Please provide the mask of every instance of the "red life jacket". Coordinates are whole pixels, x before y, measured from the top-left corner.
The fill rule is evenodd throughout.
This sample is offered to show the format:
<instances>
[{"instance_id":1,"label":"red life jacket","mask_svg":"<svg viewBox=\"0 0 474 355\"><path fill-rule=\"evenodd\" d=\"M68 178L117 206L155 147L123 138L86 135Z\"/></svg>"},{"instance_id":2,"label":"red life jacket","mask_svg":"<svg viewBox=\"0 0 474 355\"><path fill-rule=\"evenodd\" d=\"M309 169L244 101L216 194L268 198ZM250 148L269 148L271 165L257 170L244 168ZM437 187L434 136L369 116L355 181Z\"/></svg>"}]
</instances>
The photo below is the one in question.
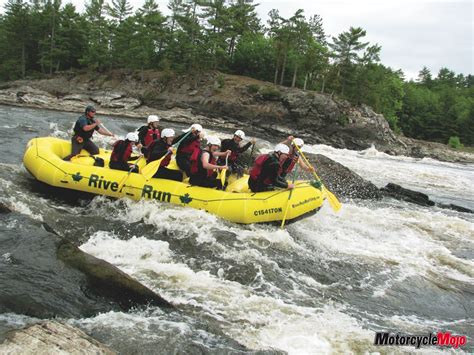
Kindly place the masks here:
<instances>
[{"instance_id":1,"label":"red life jacket","mask_svg":"<svg viewBox=\"0 0 474 355\"><path fill-rule=\"evenodd\" d=\"M191 163L196 162L201 151L200 145L200 141L197 137L196 139L192 141L187 145L183 146L182 143L179 147L179 149L180 153L191 154L190 159Z\"/></svg>"},{"instance_id":2,"label":"red life jacket","mask_svg":"<svg viewBox=\"0 0 474 355\"><path fill-rule=\"evenodd\" d=\"M210 151L206 150L200 150L198 155L198 159L196 161L192 161L191 164L190 170L193 175L196 174L201 173L202 175L206 175L207 177L211 177L214 173L213 169L206 169L203 167L202 160L202 154L205 152L209 153L209 158L208 163L216 165L216 160L212 153Z\"/></svg>"},{"instance_id":3,"label":"red life jacket","mask_svg":"<svg viewBox=\"0 0 474 355\"><path fill-rule=\"evenodd\" d=\"M285 171L288 174L293 170L295 166L298 161L299 157L294 151L293 154L289 155L283 166L288 165Z\"/></svg>"},{"instance_id":4,"label":"red life jacket","mask_svg":"<svg viewBox=\"0 0 474 355\"><path fill-rule=\"evenodd\" d=\"M159 129L148 128L148 129L144 137L144 144L147 148L154 140L160 139L161 137L161 135Z\"/></svg>"},{"instance_id":5,"label":"red life jacket","mask_svg":"<svg viewBox=\"0 0 474 355\"><path fill-rule=\"evenodd\" d=\"M114 144L113 149L111 156L111 161L116 162L127 162L130 157L132 153L132 142L127 141L123 140L119 140Z\"/></svg>"},{"instance_id":6,"label":"red life jacket","mask_svg":"<svg viewBox=\"0 0 474 355\"><path fill-rule=\"evenodd\" d=\"M255 161L249 173L250 175L250 179L255 180L253 181L258 181L262 172L263 166L265 162L270 156L269 154L263 154L259 156L258 156ZM271 179L267 178L262 182L266 185L267 185L271 184Z\"/></svg>"},{"instance_id":7,"label":"red life jacket","mask_svg":"<svg viewBox=\"0 0 474 355\"><path fill-rule=\"evenodd\" d=\"M229 156L229 160L233 162L237 161L237 159L239 155L236 151L231 151L231 154Z\"/></svg>"}]
</instances>

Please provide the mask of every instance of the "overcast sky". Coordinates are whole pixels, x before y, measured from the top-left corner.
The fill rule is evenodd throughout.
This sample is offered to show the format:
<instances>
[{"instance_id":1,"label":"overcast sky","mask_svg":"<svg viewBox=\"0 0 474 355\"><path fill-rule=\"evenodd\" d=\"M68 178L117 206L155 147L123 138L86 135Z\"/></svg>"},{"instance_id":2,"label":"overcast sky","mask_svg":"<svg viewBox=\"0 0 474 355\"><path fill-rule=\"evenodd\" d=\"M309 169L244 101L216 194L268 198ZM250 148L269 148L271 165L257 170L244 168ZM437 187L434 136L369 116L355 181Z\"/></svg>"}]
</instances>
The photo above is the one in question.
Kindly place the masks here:
<instances>
[{"instance_id":1,"label":"overcast sky","mask_svg":"<svg viewBox=\"0 0 474 355\"><path fill-rule=\"evenodd\" d=\"M382 48L381 57L382 63L396 69L402 69L407 78L416 78L418 72L425 64L435 75L441 67L446 67L458 73L474 74L473 40L474 24L473 0L322 0L316 1L306 0L260 0L257 11L265 24L268 12L275 7L283 17L289 17L298 9L304 9L306 16L318 14L322 17L326 33L332 37L352 26L364 28L367 32L367 41L380 44ZM73 2L80 12L84 9L84 0L63 0L63 2ZM168 0L157 0L162 12L169 14L167 7ZM130 0L136 9L143 4L145 0ZM0 0L0 4L4 5L7 0Z\"/></svg>"}]
</instances>

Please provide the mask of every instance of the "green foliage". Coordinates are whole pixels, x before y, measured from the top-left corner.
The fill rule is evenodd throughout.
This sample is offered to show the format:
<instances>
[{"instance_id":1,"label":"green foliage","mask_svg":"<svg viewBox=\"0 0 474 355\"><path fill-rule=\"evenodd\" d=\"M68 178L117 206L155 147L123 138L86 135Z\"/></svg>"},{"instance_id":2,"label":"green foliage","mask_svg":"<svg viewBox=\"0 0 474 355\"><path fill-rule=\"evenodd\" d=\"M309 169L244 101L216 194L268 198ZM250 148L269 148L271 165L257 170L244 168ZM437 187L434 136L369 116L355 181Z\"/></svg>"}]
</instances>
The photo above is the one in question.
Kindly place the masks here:
<instances>
[{"instance_id":1,"label":"green foliage","mask_svg":"<svg viewBox=\"0 0 474 355\"><path fill-rule=\"evenodd\" d=\"M451 147L455 149L462 148L463 146L458 136L452 136L449 138L448 145Z\"/></svg>"},{"instance_id":2,"label":"green foliage","mask_svg":"<svg viewBox=\"0 0 474 355\"><path fill-rule=\"evenodd\" d=\"M381 45L364 41L367 32L361 27L353 27L329 39L325 32L322 17L314 13L307 17L301 8L289 17L282 17L277 9L270 10L266 28L262 26L256 11L257 4L242 0L228 2L224 0L168 0L169 15L165 16L161 11L156 0L146 0L141 8L134 11L129 0L88 0L82 14L70 3L63 3L59 0L7 0L0 18L0 80L13 80L26 77L34 78L65 70L86 68L101 71L117 68L140 70L142 80L147 69L158 69L164 73L160 85L165 86L179 73L198 73L210 70L239 74L274 83L337 95L356 105L366 104L385 117L394 131L416 138L445 142L451 137L457 137L466 145L474 145L474 76L455 73L447 68L442 68L436 76L426 67L422 68L416 81L406 82L402 73L380 64ZM258 93L266 100L280 100L281 93L276 86L261 86L253 84L246 88L250 94ZM224 75L217 75L217 90L225 86ZM144 101L154 101L154 93L144 93ZM346 118L342 115L339 120L340 125L348 124Z\"/></svg>"},{"instance_id":3,"label":"green foliage","mask_svg":"<svg viewBox=\"0 0 474 355\"><path fill-rule=\"evenodd\" d=\"M259 92L265 100L274 101L278 101L281 97L281 93L277 88L270 86L265 86L259 90Z\"/></svg>"},{"instance_id":4,"label":"green foliage","mask_svg":"<svg viewBox=\"0 0 474 355\"><path fill-rule=\"evenodd\" d=\"M260 86L256 84L249 84L247 87L247 89L248 93L252 94L256 94L260 89Z\"/></svg>"}]
</instances>

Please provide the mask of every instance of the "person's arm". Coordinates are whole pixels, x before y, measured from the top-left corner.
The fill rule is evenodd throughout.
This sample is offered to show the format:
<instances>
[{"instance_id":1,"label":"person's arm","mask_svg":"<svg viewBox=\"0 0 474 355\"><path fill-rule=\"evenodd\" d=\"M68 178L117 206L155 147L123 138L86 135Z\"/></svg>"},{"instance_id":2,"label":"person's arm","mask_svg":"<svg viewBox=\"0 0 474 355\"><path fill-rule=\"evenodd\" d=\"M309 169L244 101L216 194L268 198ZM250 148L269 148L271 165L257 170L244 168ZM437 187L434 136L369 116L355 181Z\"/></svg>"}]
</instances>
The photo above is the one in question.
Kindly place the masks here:
<instances>
[{"instance_id":1,"label":"person's arm","mask_svg":"<svg viewBox=\"0 0 474 355\"><path fill-rule=\"evenodd\" d=\"M253 143L249 141L249 142L242 147L239 147L238 150L239 153L242 153L249 149L252 144Z\"/></svg>"},{"instance_id":2,"label":"person's arm","mask_svg":"<svg viewBox=\"0 0 474 355\"><path fill-rule=\"evenodd\" d=\"M215 152L212 154L216 157L226 157L224 156L229 155L231 154L231 150L225 150L227 151Z\"/></svg>"},{"instance_id":3,"label":"person's arm","mask_svg":"<svg viewBox=\"0 0 474 355\"><path fill-rule=\"evenodd\" d=\"M209 153L205 152L204 152L201 157L201 161L204 169L208 170L219 169L225 169L228 167L226 166L222 166L211 164L208 162L209 158Z\"/></svg>"},{"instance_id":4,"label":"person's arm","mask_svg":"<svg viewBox=\"0 0 474 355\"><path fill-rule=\"evenodd\" d=\"M272 185L276 187L284 188L288 188L288 184L286 180L281 177L278 173L279 171L279 164L276 160L275 162L272 161L269 166L268 168L269 172L269 175L272 181Z\"/></svg>"},{"instance_id":5,"label":"person's arm","mask_svg":"<svg viewBox=\"0 0 474 355\"><path fill-rule=\"evenodd\" d=\"M107 130L100 126L99 127L97 130L99 134L100 133L101 135L113 137L114 135L113 133Z\"/></svg>"},{"instance_id":6,"label":"person's arm","mask_svg":"<svg viewBox=\"0 0 474 355\"><path fill-rule=\"evenodd\" d=\"M93 123L89 124L87 124L87 120L83 117L82 117L79 122L79 123L81 127L84 131L88 132L92 130L97 129L96 127L100 124L100 122L99 120L95 120Z\"/></svg>"},{"instance_id":7,"label":"person's arm","mask_svg":"<svg viewBox=\"0 0 474 355\"><path fill-rule=\"evenodd\" d=\"M302 158L301 160L301 156L298 160L298 163L300 167L304 170L308 172L314 172L314 168L312 166L308 166L303 160Z\"/></svg>"},{"instance_id":8,"label":"person's arm","mask_svg":"<svg viewBox=\"0 0 474 355\"><path fill-rule=\"evenodd\" d=\"M291 145L291 143L294 139L294 136L290 136L292 135L289 136L283 141L279 143L284 144Z\"/></svg>"}]
</instances>

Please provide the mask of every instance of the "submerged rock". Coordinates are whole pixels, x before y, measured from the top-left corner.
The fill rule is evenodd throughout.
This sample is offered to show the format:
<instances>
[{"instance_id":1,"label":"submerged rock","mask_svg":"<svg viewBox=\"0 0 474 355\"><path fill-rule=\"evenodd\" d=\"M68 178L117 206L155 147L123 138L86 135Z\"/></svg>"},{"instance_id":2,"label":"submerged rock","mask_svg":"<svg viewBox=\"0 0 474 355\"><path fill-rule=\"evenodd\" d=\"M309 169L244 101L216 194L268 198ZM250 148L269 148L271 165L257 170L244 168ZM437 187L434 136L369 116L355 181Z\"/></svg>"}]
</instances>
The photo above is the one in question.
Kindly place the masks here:
<instances>
[{"instance_id":1,"label":"submerged rock","mask_svg":"<svg viewBox=\"0 0 474 355\"><path fill-rule=\"evenodd\" d=\"M401 187L402 186L392 183L388 183L385 187L381 188L382 193L387 196L400 200L417 204L423 206L434 206L435 202L431 201L427 195L423 193Z\"/></svg>"},{"instance_id":2,"label":"submerged rock","mask_svg":"<svg viewBox=\"0 0 474 355\"><path fill-rule=\"evenodd\" d=\"M10 354L29 354L33 355L40 354L82 354L113 355L115 353L103 344L92 338L79 329L67 324L63 324L56 321L44 321L20 330L12 331L8 334L6 339L0 346L0 353L5 355Z\"/></svg>"},{"instance_id":3,"label":"submerged rock","mask_svg":"<svg viewBox=\"0 0 474 355\"><path fill-rule=\"evenodd\" d=\"M103 296L114 299L117 302L124 308L128 309L139 304L152 305L161 307L174 308L171 304L160 296L111 264L86 253L68 241L64 239L58 244L57 251L58 258L70 266L84 273L87 277L91 288L96 292Z\"/></svg>"}]
</instances>

